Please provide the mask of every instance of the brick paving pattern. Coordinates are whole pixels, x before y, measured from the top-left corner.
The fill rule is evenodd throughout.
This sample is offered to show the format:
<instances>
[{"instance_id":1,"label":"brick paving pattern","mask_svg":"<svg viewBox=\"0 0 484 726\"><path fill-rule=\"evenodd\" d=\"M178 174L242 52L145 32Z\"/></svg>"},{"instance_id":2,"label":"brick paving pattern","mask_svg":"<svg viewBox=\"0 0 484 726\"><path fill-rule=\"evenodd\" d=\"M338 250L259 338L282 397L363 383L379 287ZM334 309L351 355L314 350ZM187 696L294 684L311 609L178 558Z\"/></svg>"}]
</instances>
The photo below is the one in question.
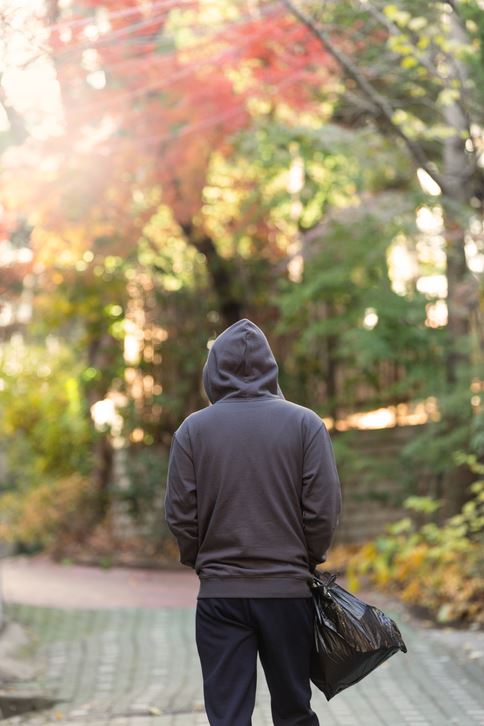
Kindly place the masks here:
<instances>
[{"instance_id":1,"label":"brick paving pattern","mask_svg":"<svg viewBox=\"0 0 484 726\"><path fill-rule=\"evenodd\" d=\"M195 612L192 589L187 605L176 604L142 607L57 607L8 601L6 607L7 616L24 624L36 639L42 664L38 682L44 691L59 700L56 706L48 711L5 719L5 725L26 724L33 726L55 723L65 726L203 726L208 724L204 711L201 673L195 641ZM482 633L446 631L424 628L408 617L398 602L379 600L379 594L368 599L397 621L408 648L408 654L398 653L360 683L336 696L329 703L313 685L312 706L324 726L484 726L484 661ZM262 668L259 662L257 697L252 726L272 725L269 695ZM152 576L165 582L170 574L159 573Z\"/></svg>"}]
</instances>

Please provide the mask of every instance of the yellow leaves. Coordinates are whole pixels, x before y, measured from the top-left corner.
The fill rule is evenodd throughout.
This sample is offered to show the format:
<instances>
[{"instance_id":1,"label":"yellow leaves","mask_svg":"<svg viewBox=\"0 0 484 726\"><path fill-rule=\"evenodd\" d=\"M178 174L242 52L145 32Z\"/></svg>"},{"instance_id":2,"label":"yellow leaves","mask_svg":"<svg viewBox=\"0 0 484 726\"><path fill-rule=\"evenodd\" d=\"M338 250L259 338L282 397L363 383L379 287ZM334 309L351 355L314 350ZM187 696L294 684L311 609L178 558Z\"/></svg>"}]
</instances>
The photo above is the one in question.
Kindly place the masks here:
<instances>
[{"instance_id":1,"label":"yellow leaves","mask_svg":"<svg viewBox=\"0 0 484 726\"><path fill-rule=\"evenodd\" d=\"M458 88L451 88L447 87L441 91L438 95L437 99L437 103L442 106L447 106L452 104L456 102L459 98L460 94Z\"/></svg>"},{"instance_id":2,"label":"yellow leaves","mask_svg":"<svg viewBox=\"0 0 484 726\"><path fill-rule=\"evenodd\" d=\"M482 502L484 498L484 483L480 480L470 486L474 497L466 503L459 514L447 519L443 525L428 521L418 529L410 518L406 517L386 527L385 534L372 541L364 543L349 557L346 574L350 587L358 589L362 575L379 588L395 591L405 603L417 603L426 608L441 622L457 622L464 621L484 624L484 585L482 544L467 535L472 531L482 531ZM405 507L430 514L437 508L437 502L424 497L413 497L405 500Z\"/></svg>"},{"instance_id":3,"label":"yellow leaves","mask_svg":"<svg viewBox=\"0 0 484 726\"><path fill-rule=\"evenodd\" d=\"M356 590L360 584L360 577L365 574L373 584L382 589L393 588L404 602L418 604L430 609L441 622L449 622L464 618L484 623L484 613L480 605L484 592L484 579L475 575L479 565L479 545L465 540L465 556L461 552L461 538L455 542L448 538L445 528L440 530L442 543L434 544L418 541L416 534L408 535L391 533L384 538L379 538L380 548L372 542L362 545L358 553L353 554L349 562L346 573L349 587Z\"/></svg>"},{"instance_id":4,"label":"yellow leaves","mask_svg":"<svg viewBox=\"0 0 484 726\"><path fill-rule=\"evenodd\" d=\"M227 77L230 78L236 93L241 94L248 90L253 82L253 68L255 64L254 59L249 59L245 61L242 61L237 68L227 68Z\"/></svg>"},{"instance_id":5,"label":"yellow leaves","mask_svg":"<svg viewBox=\"0 0 484 726\"><path fill-rule=\"evenodd\" d=\"M355 544L342 544L332 547L324 564L324 569L335 569L337 570L344 569L351 563L353 556L358 557L361 550L361 545Z\"/></svg>"},{"instance_id":6,"label":"yellow leaves","mask_svg":"<svg viewBox=\"0 0 484 726\"><path fill-rule=\"evenodd\" d=\"M391 574L389 569L383 562L376 561L374 569L374 581L377 586L381 588L385 588L391 580Z\"/></svg>"},{"instance_id":7,"label":"yellow leaves","mask_svg":"<svg viewBox=\"0 0 484 726\"><path fill-rule=\"evenodd\" d=\"M479 29L479 27L475 21L471 19L466 19L465 24L467 30L471 33L478 33Z\"/></svg>"},{"instance_id":8,"label":"yellow leaves","mask_svg":"<svg viewBox=\"0 0 484 726\"><path fill-rule=\"evenodd\" d=\"M95 492L93 483L79 474L73 474L64 478L39 484L35 488L24 493L6 493L0 497L0 506L4 514L0 535L8 541L36 542L48 546L53 542L56 535L69 536L69 527L72 527L73 516L75 512L77 521L74 529L81 530L84 524L84 520L89 521L89 510L94 500ZM73 530L71 535L77 534Z\"/></svg>"},{"instance_id":9,"label":"yellow leaves","mask_svg":"<svg viewBox=\"0 0 484 726\"><path fill-rule=\"evenodd\" d=\"M271 99L267 99L251 96L248 100L247 105L249 113L252 117L256 118L260 116L268 115L273 109L273 103Z\"/></svg>"},{"instance_id":10,"label":"yellow leaves","mask_svg":"<svg viewBox=\"0 0 484 726\"><path fill-rule=\"evenodd\" d=\"M378 552L375 542L368 542L361 548L360 552L360 556L365 559L373 561L377 558Z\"/></svg>"},{"instance_id":11,"label":"yellow leaves","mask_svg":"<svg viewBox=\"0 0 484 726\"><path fill-rule=\"evenodd\" d=\"M17 520L21 518L21 506L17 496L10 492L3 494L0 498L0 503L2 511L2 518L0 521L0 539L8 543L14 543L16 539L16 534L11 525L11 520Z\"/></svg>"},{"instance_id":12,"label":"yellow leaves","mask_svg":"<svg viewBox=\"0 0 484 726\"><path fill-rule=\"evenodd\" d=\"M449 138L457 134L457 130L452 127L444 124L426 124L419 118L403 109L395 109L392 115L392 121L397 126L410 138L420 138L432 140Z\"/></svg>"},{"instance_id":13,"label":"yellow leaves","mask_svg":"<svg viewBox=\"0 0 484 726\"><path fill-rule=\"evenodd\" d=\"M417 16L410 19L408 26L411 30L416 31L422 30L423 28L427 26L428 22L426 18L421 16Z\"/></svg>"},{"instance_id":14,"label":"yellow leaves","mask_svg":"<svg viewBox=\"0 0 484 726\"><path fill-rule=\"evenodd\" d=\"M442 50L448 51L449 50L447 37L441 33L438 33L433 35L433 39L436 44L440 46Z\"/></svg>"},{"instance_id":15,"label":"yellow leaves","mask_svg":"<svg viewBox=\"0 0 484 726\"><path fill-rule=\"evenodd\" d=\"M413 523L411 518L407 516L395 522L391 523L386 526L386 530L389 534L394 535L399 535L411 532L413 528Z\"/></svg>"},{"instance_id":16,"label":"yellow leaves","mask_svg":"<svg viewBox=\"0 0 484 726\"><path fill-rule=\"evenodd\" d=\"M104 263L107 271L112 272L118 267L122 264L122 258L119 256L109 255L105 257Z\"/></svg>"},{"instance_id":17,"label":"yellow leaves","mask_svg":"<svg viewBox=\"0 0 484 726\"><path fill-rule=\"evenodd\" d=\"M365 267L355 267L350 274L351 282L358 286L362 286L364 284L367 277L367 272Z\"/></svg>"},{"instance_id":18,"label":"yellow leaves","mask_svg":"<svg viewBox=\"0 0 484 726\"><path fill-rule=\"evenodd\" d=\"M390 49L394 52L401 55L409 55L414 53L415 51L413 44L410 41L407 35L403 34L394 36L390 36L387 42Z\"/></svg>"},{"instance_id":19,"label":"yellow leaves","mask_svg":"<svg viewBox=\"0 0 484 726\"><path fill-rule=\"evenodd\" d=\"M425 36L424 35L419 38L417 42L417 46L419 50L426 50L430 43L430 38L427 36Z\"/></svg>"},{"instance_id":20,"label":"yellow leaves","mask_svg":"<svg viewBox=\"0 0 484 726\"><path fill-rule=\"evenodd\" d=\"M346 573L346 576L348 587L351 592L357 592L360 588L360 581L353 569L349 569Z\"/></svg>"},{"instance_id":21,"label":"yellow leaves","mask_svg":"<svg viewBox=\"0 0 484 726\"><path fill-rule=\"evenodd\" d=\"M429 549L427 545L422 544L422 545L417 546L408 553L397 555L395 559L395 578L403 582L421 567L425 562Z\"/></svg>"},{"instance_id":22,"label":"yellow leaves","mask_svg":"<svg viewBox=\"0 0 484 726\"><path fill-rule=\"evenodd\" d=\"M409 69L414 67L418 65L418 63L417 59L413 56L406 56L401 60L400 64L402 68Z\"/></svg>"},{"instance_id":23,"label":"yellow leaves","mask_svg":"<svg viewBox=\"0 0 484 726\"><path fill-rule=\"evenodd\" d=\"M74 377L70 377L66 379L64 386L68 403L68 410L70 414L77 415L81 410L81 396L77 379Z\"/></svg>"},{"instance_id":24,"label":"yellow leaves","mask_svg":"<svg viewBox=\"0 0 484 726\"><path fill-rule=\"evenodd\" d=\"M435 124L428 127L428 132L426 135L427 138L439 139L444 140L451 137L459 135L456 130L452 127L444 124Z\"/></svg>"},{"instance_id":25,"label":"yellow leaves","mask_svg":"<svg viewBox=\"0 0 484 726\"><path fill-rule=\"evenodd\" d=\"M403 589L401 593L401 597L404 602L411 603L419 602L421 598L422 594L422 589L419 580L414 579Z\"/></svg>"},{"instance_id":26,"label":"yellow leaves","mask_svg":"<svg viewBox=\"0 0 484 726\"><path fill-rule=\"evenodd\" d=\"M411 14L407 11L401 10L397 5L391 4L384 6L383 11L387 18L393 22L403 27L409 25L412 18Z\"/></svg>"},{"instance_id":27,"label":"yellow leaves","mask_svg":"<svg viewBox=\"0 0 484 726\"><path fill-rule=\"evenodd\" d=\"M408 115L406 111L402 109L397 109L393 112L392 116L392 120L394 124L399 125L405 122L408 117Z\"/></svg>"},{"instance_id":28,"label":"yellow leaves","mask_svg":"<svg viewBox=\"0 0 484 726\"><path fill-rule=\"evenodd\" d=\"M409 96L413 98L418 98L425 97L427 94L425 88L415 83L407 84L407 88ZM416 70L422 70L420 67Z\"/></svg>"}]
</instances>

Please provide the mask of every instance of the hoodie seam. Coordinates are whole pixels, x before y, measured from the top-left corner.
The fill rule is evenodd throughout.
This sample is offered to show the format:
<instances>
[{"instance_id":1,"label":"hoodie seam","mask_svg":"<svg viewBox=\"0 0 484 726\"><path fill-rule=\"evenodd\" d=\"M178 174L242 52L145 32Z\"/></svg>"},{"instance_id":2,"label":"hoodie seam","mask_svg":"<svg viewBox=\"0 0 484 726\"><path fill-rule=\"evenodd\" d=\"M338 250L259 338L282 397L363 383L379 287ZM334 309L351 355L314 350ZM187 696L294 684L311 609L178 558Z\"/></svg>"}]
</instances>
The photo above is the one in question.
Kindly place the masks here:
<instances>
[{"instance_id":1,"label":"hoodie seam","mask_svg":"<svg viewBox=\"0 0 484 726\"><path fill-rule=\"evenodd\" d=\"M247 330L245 333L244 341L244 345L243 362L244 360L243 369L243 378L246 379L249 377L247 353L248 347L248 336L249 334Z\"/></svg>"},{"instance_id":2,"label":"hoodie seam","mask_svg":"<svg viewBox=\"0 0 484 726\"><path fill-rule=\"evenodd\" d=\"M307 444L304 449L304 456L316 437L320 432L320 431L324 431L325 427L323 423L314 433L311 437L309 442Z\"/></svg>"},{"instance_id":3,"label":"hoodie seam","mask_svg":"<svg viewBox=\"0 0 484 726\"><path fill-rule=\"evenodd\" d=\"M190 430L187 424L187 435L190 451L190 452L188 455L193 464L193 448L191 440L190 431Z\"/></svg>"},{"instance_id":4,"label":"hoodie seam","mask_svg":"<svg viewBox=\"0 0 484 726\"><path fill-rule=\"evenodd\" d=\"M175 440L177 444L185 454L185 455L191 459L192 459L191 453L189 453L181 443L175 433L173 435L173 439ZM190 442L190 440L189 433L187 428L187 434ZM191 441L190 444L191 446Z\"/></svg>"}]
</instances>

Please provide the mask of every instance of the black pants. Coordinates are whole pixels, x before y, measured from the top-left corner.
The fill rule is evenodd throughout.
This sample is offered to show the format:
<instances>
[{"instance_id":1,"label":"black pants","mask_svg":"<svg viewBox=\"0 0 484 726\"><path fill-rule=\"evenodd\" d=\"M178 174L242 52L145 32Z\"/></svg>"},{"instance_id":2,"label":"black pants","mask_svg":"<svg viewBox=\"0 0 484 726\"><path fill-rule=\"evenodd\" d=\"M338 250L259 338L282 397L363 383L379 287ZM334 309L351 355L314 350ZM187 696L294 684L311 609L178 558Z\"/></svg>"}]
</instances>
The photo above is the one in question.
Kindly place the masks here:
<instances>
[{"instance_id":1,"label":"black pants","mask_svg":"<svg viewBox=\"0 0 484 726\"><path fill-rule=\"evenodd\" d=\"M196 640L203 676L205 707L210 726L250 726L255 703L257 656L258 651L270 692L273 723L277 726L318 726L320 722L310 706L311 692L309 676L310 656L313 633L314 604L312 598L198 598L196 613Z\"/></svg>"}]
</instances>

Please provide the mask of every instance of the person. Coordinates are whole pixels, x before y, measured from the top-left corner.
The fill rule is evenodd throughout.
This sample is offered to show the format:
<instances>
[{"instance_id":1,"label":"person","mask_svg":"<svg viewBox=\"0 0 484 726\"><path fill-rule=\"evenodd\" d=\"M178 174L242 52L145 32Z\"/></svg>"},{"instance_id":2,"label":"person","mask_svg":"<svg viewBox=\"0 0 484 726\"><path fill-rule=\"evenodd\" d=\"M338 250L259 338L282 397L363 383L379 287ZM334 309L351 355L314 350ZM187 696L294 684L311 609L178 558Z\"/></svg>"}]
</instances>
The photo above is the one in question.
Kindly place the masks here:
<instances>
[{"instance_id":1,"label":"person","mask_svg":"<svg viewBox=\"0 0 484 726\"><path fill-rule=\"evenodd\" d=\"M325 561L341 512L341 489L330 436L322 419L313 410L285 399L278 382L278 366L263 330L245 317L224 330L213 343L203 368L203 385L210 405L187 416L173 435L169 454L165 501L165 519L179 546L181 563L194 569L200 579L195 618L195 638L202 671L205 709L211 726L249 726L255 704L258 653L270 692L273 723L282 726L313 726L320 723L311 707L310 658L313 634L314 603L311 592L312 575L317 565Z\"/></svg>"}]
</instances>

